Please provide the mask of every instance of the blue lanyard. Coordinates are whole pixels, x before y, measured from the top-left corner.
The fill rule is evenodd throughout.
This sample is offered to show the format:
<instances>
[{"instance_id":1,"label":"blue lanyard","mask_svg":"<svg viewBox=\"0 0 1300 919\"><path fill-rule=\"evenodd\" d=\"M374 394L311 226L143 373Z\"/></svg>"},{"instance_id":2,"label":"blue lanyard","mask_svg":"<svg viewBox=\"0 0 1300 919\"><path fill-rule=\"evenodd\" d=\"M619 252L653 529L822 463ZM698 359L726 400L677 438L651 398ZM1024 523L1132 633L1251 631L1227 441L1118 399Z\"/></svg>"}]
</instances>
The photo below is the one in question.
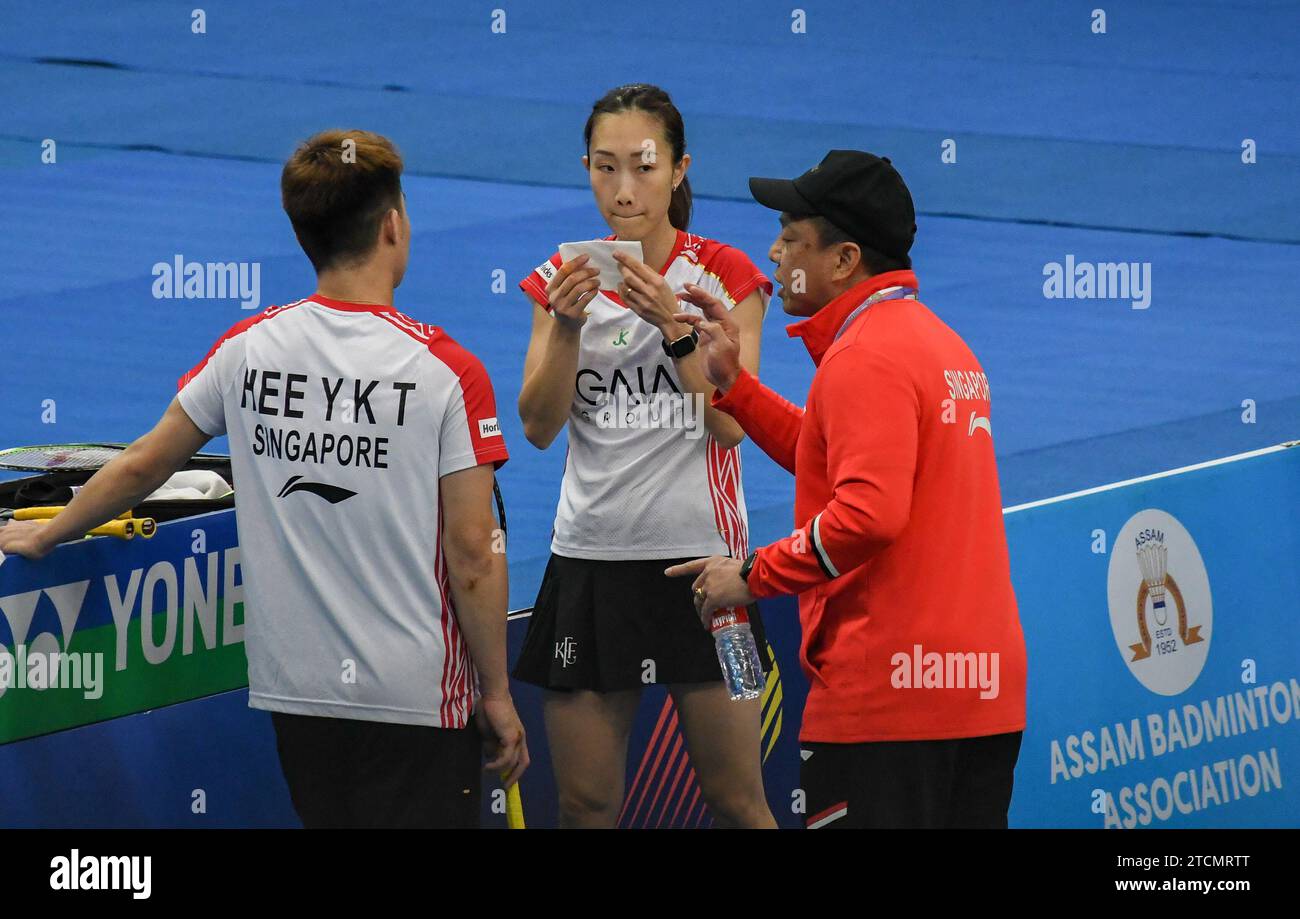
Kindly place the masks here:
<instances>
[{"instance_id":1,"label":"blue lanyard","mask_svg":"<svg viewBox=\"0 0 1300 919\"><path fill-rule=\"evenodd\" d=\"M876 303L888 300L901 299L917 299L917 290L913 288L901 287L895 287L886 289L870 296L848 316L832 340L838 340L850 324L864 311Z\"/></svg>"}]
</instances>

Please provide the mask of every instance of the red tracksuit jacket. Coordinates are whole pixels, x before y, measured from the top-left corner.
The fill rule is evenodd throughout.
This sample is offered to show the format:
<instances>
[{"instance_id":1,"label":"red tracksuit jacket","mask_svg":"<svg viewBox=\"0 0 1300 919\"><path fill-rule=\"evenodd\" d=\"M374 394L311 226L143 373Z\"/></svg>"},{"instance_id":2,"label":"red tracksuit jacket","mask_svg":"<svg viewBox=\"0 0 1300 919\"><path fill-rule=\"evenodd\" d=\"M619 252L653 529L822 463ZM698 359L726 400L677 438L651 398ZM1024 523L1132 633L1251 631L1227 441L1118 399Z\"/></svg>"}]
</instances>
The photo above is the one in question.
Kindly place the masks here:
<instances>
[{"instance_id":1,"label":"red tracksuit jacket","mask_svg":"<svg viewBox=\"0 0 1300 919\"><path fill-rule=\"evenodd\" d=\"M1025 723L1025 650L1010 573L991 430L988 382L976 358L961 338L917 299L884 299L851 316L868 297L895 287L917 288L911 270L875 275L833 300L812 317L788 326L788 334L802 339L817 367L804 410L796 407L743 370L726 395L715 393L711 404L731 414L766 453L796 476L795 533L760 550L747 583L756 598L798 593L802 633L800 661L810 684L800 740L841 743L969 737L1023 730Z\"/></svg>"}]
</instances>

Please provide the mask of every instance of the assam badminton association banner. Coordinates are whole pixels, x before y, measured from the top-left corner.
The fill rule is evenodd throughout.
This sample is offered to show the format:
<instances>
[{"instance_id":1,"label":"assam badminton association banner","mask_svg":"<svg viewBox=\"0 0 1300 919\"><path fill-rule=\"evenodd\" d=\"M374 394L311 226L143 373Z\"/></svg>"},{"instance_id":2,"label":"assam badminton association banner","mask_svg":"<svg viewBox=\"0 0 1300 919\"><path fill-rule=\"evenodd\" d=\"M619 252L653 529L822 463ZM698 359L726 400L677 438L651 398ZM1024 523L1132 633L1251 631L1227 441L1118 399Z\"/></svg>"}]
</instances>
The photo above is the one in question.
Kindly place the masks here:
<instances>
[{"instance_id":1,"label":"assam badminton association banner","mask_svg":"<svg viewBox=\"0 0 1300 919\"><path fill-rule=\"evenodd\" d=\"M1005 519L1029 662L1028 715L1010 816L1012 827L1257 827L1300 824L1300 450L1280 447L1213 464L1007 510ZM0 826L62 825L227 826L294 825L265 713L248 709L243 644L244 601L233 511L163 524L153 541L92 540L62 547L41 564L11 557L0 568L0 769L9 779L0 795ZM629 750L629 825L706 825L670 705L649 691ZM766 605L767 632L780 666L764 699L764 772L770 805L783 826L801 826L797 732L806 688L797 667L798 627L791 600ZM515 698L536 746L522 796L530 825L545 826L556 813L538 694L521 685ZM32 668L56 652L78 667L78 686L58 686ZM504 825L499 789L484 787L484 826ZM200 814L190 803L197 783L219 806ZM511 653L517 653L527 621L510 622Z\"/></svg>"},{"instance_id":2,"label":"assam badminton association banner","mask_svg":"<svg viewBox=\"0 0 1300 919\"><path fill-rule=\"evenodd\" d=\"M1300 824L1300 447L1281 447L1225 462L1006 512L1013 572L1029 654L1028 717L1010 818L1013 827L1280 827Z\"/></svg>"}]
</instances>

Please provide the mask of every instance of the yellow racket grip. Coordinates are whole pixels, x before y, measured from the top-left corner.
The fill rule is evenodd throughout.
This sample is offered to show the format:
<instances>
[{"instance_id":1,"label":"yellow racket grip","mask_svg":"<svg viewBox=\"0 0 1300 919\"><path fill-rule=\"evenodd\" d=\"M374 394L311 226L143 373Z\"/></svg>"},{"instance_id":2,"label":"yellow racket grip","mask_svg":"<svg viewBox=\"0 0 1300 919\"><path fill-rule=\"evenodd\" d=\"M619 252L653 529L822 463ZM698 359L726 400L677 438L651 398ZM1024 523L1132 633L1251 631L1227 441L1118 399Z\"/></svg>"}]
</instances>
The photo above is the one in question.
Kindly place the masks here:
<instances>
[{"instance_id":1,"label":"yellow racket grip","mask_svg":"<svg viewBox=\"0 0 1300 919\"><path fill-rule=\"evenodd\" d=\"M137 533L136 520L112 520L88 531L86 535L91 536L109 536L126 540L132 539Z\"/></svg>"},{"instance_id":2,"label":"yellow racket grip","mask_svg":"<svg viewBox=\"0 0 1300 919\"><path fill-rule=\"evenodd\" d=\"M520 786L517 782L506 790L506 806L507 828L513 830L526 828L520 793ZM506 774L502 774L502 781L506 779Z\"/></svg>"},{"instance_id":3,"label":"yellow racket grip","mask_svg":"<svg viewBox=\"0 0 1300 919\"><path fill-rule=\"evenodd\" d=\"M54 517L66 509L66 506L42 506L17 509L13 512L13 519L22 521L27 520L49 519ZM117 516L114 520L132 520L132 511L127 511Z\"/></svg>"},{"instance_id":4,"label":"yellow racket grip","mask_svg":"<svg viewBox=\"0 0 1300 919\"><path fill-rule=\"evenodd\" d=\"M125 540L132 539L137 533L145 538L151 538L155 530L154 522L150 517L143 520L114 520L90 530L84 535L89 536L109 536ZM54 518L36 518L35 523L48 524ZM143 527L137 526L143 523L148 523L147 536Z\"/></svg>"}]
</instances>

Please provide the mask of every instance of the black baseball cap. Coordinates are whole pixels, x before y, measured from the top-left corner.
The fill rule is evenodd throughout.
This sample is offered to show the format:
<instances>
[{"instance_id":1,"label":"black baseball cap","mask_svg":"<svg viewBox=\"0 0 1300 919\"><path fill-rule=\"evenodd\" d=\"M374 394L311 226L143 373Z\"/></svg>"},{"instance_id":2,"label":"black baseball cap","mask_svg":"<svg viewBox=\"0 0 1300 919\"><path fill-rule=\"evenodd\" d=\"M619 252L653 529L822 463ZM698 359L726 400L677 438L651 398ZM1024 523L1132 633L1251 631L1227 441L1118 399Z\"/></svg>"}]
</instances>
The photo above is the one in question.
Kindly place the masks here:
<instances>
[{"instance_id":1,"label":"black baseball cap","mask_svg":"<svg viewBox=\"0 0 1300 919\"><path fill-rule=\"evenodd\" d=\"M901 176L888 158L854 150L832 150L815 166L793 180L755 177L748 179L751 193L757 202L771 209L801 215L817 215L825 218L857 242L888 256L902 258L908 254L916 234L915 213L912 198Z\"/></svg>"}]
</instances>

